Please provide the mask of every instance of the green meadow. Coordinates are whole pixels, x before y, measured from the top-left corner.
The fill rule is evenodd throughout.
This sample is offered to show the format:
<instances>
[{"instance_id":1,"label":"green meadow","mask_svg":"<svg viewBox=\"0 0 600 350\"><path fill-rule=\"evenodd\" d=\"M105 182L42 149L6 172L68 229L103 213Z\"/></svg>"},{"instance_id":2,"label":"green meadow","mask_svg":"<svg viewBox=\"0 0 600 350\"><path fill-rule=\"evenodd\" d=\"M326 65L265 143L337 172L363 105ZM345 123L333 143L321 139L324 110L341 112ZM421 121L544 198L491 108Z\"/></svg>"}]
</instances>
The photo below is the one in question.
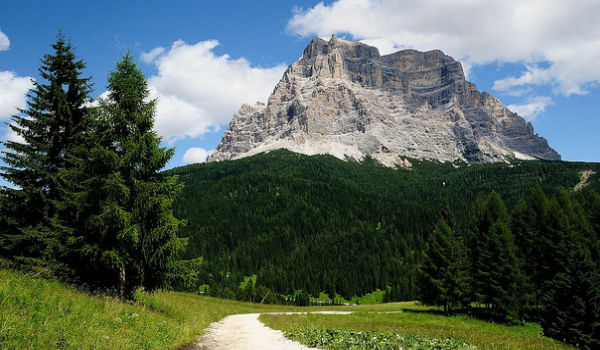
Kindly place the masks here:
<instances>
[{"instance_id":1,"label":"green meadow","mask_svg":"<svg viewBox=\"0 0 600 350\"><path fill-rule=\"evenodd\" d=\"M8 270L0 270L0 349L176 349L191 342L202 334L208 325L230 314L287 311L346 310L357 312L350 315L262 315L260 319L272 328L290 331L320 330L389 332L407 336L418 335L427 339L445 339L452 338L481 349L574 349L541 336L541 327L529 322L522 326L510 326L490 323L464 316L448 317L431 313L432 308L426 308L413 303L395 303L352 306L320 307L299 307L250 303L215 298L189 293L164 291L149 293L138 291L133 302L124 302L115 298L83 292L54 280Z\"/></svg>"},{"instance_id":2,"label":"green meadow","mask_svg":"<svg viewBox=\"0 0 600 350\"><path fill-rule=\"evenodd\" d=\"M446 339L451 338L470 345L474 345L479 349L531 349L558 350L575 349L570 346L542 336L542 328L537 324L531 323L515 326L493 323L475 319L465 315L447 316L435 313L435 308L421 306L414 302L402 302L373 305L357 306L351 308L357 312L347 315L329 315L315 314L293 315L261 315L259 319L272 328L290 332L304 331L304 339L309 340L320 335L313 330L369 332L386 335L393 334L421 336L431 339ZM363 347L358 346L354 349L372 349L372 345ZM439 349L436 347L418 347L418 349ZM349 337L347 332L339 335L343 337ZM304 341L308 346L311 342Z\"/></svg>"},{"instance_id":3,"label":"green meadow","mask_svg":"<svg viewBox=\"0 0 600 350\"><path fill-rule=\"evenodd\" d=\"M292 311L298 308L256 304L220 299L188 293L172 292L157 292L153 293L137 292L133 302L124 302L115 298L99 295L92 295L64 285L57 281L6 270L0 270L0 349L162 349L174 349L197 338L209 324L231 314L287 310Z\"/></svg>"}]
</instances>

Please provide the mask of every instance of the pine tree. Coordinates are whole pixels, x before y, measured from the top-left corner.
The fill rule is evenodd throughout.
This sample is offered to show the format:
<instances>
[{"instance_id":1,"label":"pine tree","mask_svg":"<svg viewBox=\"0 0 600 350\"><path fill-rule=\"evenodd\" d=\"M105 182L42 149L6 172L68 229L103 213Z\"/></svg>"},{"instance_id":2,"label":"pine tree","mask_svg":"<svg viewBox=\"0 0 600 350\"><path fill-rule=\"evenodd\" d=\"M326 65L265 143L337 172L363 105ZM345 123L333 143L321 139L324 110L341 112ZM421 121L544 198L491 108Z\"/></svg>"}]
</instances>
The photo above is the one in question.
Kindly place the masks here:
<instances>
[{"instance_id":1,"label":"pine tree","mask_svg":"<svg viewBox=\"0 0 600 350\"><path fill-rule=\"evenodd\" d=\"M551 270L544 285L542 298L544 313L542 320L543 331L550 336L582 347L595 348L600 346L600 303L600 267L597 261L593 260L597 253L597 245L593 225L589 224L579 203L572 200L571 195L563 188L558 188L555 195L550 204L546 246L554 251L554 256L546 262L547 269ZM593 212L593 208L588 208L588 213ZM593 222L593 215L587 215Z\"/></svg>"},{"instance_id":2,"label":"pine tree","mask_svg":"<svg viewBox=\"0 0 600 350\"><path fill-rule=\"evenodd\" d=\"M584 192L579 198L579 205L585 212L586 217L589 224L588 244L589 244L593 260L600 262L600 196L596 191L590 190Z\"/></svg>"},{"instance_id":3,"label":"pine tree","mask_svg":"<svg viewBox=\"0 0 600 350\"><path fill-rule=\"evenodd\" d=\"M463 240L446 221L455 222L446 204L442 209L440 216L428 241L428 245L424 254L424 260L422 265L420 282L421 288L421 301L426 304L443 306L445 314L458 308L468 305L470 284L469 267L465 246Z\"/></svg>"},{"instance_id":4,"label":"pine tree","mask_svg":"<svg viewBox=\"0 0 600 350\"><path fill-rule=\"evenodd\" d=\"M575 242L572 246L564 263L564 268L548 283L543 300L545 312L542 322L545 334L549 336L575 345L579 347L594 348L600 347L600 275L597 264L592 261L589 250L580 242Z\"/></svg>"},{"instance_id":5,"label":"pine tree","mask_svg":"<svg viewBox=\"0 0 600 350\"><path fill-rule=\"evenodd\" d=\"M600 195L595 191L586 191L584 194L583 202L582 206L585 208L586 212L589 222L593 229L596 234L596 238L600 240Z\"/></svg>"},{"instance_id":6,"label":"pine tree","mask_svg":"<svg viewBox=\"0 0 600 350\"><path fill-rule=\"evenodd\" d=\"M548 277L549 272L546 266L553 258L553 252L548 249L545 241L546 237L549 208L549 202L543 190L539 186L535 186L531 191L526 200L520 202L513 212L511 229L514 234L519 258L522 264L522 268L524 275L524 287L528 297L527 303L532 305L537 309L539 306L539 293L543 288L545 282Z\"/></svg>"},{"instance_id":7,"label":"pine tree","mask_svg":"<svg viewBox=\"0 0 600 350\"><path fill-rule=\"evenodd\" d=\"M516 255L516 250L513 237L507 224L501 221L493 224L488 232L489 236L488 244L482 251L483 258L488 261L486 268L482 268L479 273L487 277L487 285L482 291L484 304L491 305L493 314L497 317L504 319L510 322L519 322L522 314L522 305L521 294L522 276L519 267L519 261Z\"/></svg>"},{"instance_id":8,"label":"pine tree","mask_svg":"<svg viewBox=\"0 0 600 350\"><path fill-rule=\"evenodd\" d=\"M487 286L488 276L486 275L488 262L484 255L489 243L490 237L489 233L491 226L497 221L508 222L508 214L503 202L496 192L491 192L485 200L477 201L474 206L474 213L473 226L471 234L470 246L472 267L472 278L473 276L472 286L473 300L483 302L483 291Z\"/></svg>"},{"instance_id":9,"label":"pine tree","mask_svg":"<svg viewBox=\"0 0 600 350\"><path fill-rule=\"evenodd\" d=\"M21 115L13 116L9 127L24 141L6 141L2 158L6 165L1 168L3 172L1 176L14 185L14 188L2 188L3 196L13 204L9 213L3 212L2 214L13 218L2 239L2 245L9 248L11 254L40 258L44 261L54 259L62 243L66 238L59 234L62 230L57 223L58 209L64 201L63 192L65 185L60 175L63 170L72 166L66 161L88 131L88 110L85 106L88 101L91 87L89 79L80 77L85 64L74 55L72 45L66 40L63 34L59 31L56 42L52 45L53 53L44 55L39 72L43 82L33 82L34 86L28 95L27 108L20 111Z\"/></svg>"},{"instance_id":10,"label":"pine tree","mask_svg":"<svg viewBox=\"0 0 600 350\"><path fill-rule=\"evenodd\" d=\"M108 277L92 282L117 288L120 296L128 296L139 285L151 290L166 283L167 273L173 266L175 259L185 246L186 240L178 237L178 231L183 222L172 216L171 203L181 187L175 176L168 176L160 171L173 155L173 150L160 147L161 140L153 129L156 100L146 101L149 93L146 80L130 55L126 54L116 66L116 70L110 73L108 86L109 98L101 102L101 107L95 144L86 163L84 174L88 174L83 191L77 195L80 221L81 254L98 268L99 275Z\"/></svg>"},{"instance_id":11,"label":"pine tree","mask_svg":"<svg viewBox=\"0 0 600 350\"><path fill-rule=\"evenodd\" d=\"M494 190L489 196L476 221L476 230L473 250L473 284L475 300L487 306L493 316L500 319L511 322L518 322L522 314L522 305L521 294L522 278L513 237L509 227L509 216L502 200Z\"/></svg>"}]
</instances>

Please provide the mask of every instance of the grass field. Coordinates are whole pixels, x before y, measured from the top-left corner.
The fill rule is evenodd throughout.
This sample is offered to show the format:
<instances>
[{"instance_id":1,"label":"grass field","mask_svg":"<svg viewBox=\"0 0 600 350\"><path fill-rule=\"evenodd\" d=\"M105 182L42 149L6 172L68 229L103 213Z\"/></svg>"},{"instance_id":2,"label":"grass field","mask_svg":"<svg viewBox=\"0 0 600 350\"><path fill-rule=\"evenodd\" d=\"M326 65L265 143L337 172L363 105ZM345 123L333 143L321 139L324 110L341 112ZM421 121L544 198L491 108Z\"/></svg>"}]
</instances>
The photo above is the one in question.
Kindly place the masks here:
<instances>
[{"instance_id":1,"label":"grass field","mask_svg":"<svg viewBox=\"0 0 600 350\"><path fill-rule=\"evenodd\" d=\"M533 323L527 323L522 326L510 326L477 320L467 316L454 316L450 317L431 313L432 308L423 307L412 302L357 306L351 308L358 312L348 315L321 315L317 314L297 315L261 315L259 319L272 328L287 331L302 329L338 330L392 332L408 335L421 335L437 339L454 338L471 345L476 345L478 349L509 349L522 350L529 349L533 350L548 349L573 350L574 348L541 336L541 327Z\"/></svg>"},{"instance_id":2,"label":"grass field","mask_svg":"<svg viewBox=\"0 0 600 350\"><path fill-rule=\"evenodd\" d=\"M152 293L136 293L137 303L125 303L117 299L103 296L93 296L64 285L57 281L45 279L7 270L0 270L0 349L162 349L173 349L198 337L207 326L229 314L274 311L294 311L300 308L246 303L201 296L189 293L164 292Z\"/></svg>"},{"instance_id":3,"label":"grass field","mask_svg":"<svg viewBox=\"0 0 600 350\"><path fill-rule=\"evenodd\" d=\"M136 302L124 302L110 297L90 295L56 281L8 270L0 270L0 349L175 349L196 339L209 324L231 314L258 312L334 310L351 310L357 313L350 315L262 315L261 320L276 329L288 330L297 329L323 329L377 331L391 331L406 334L417 334L433 338L456 338L466 343L476 345L481 349L574 349L540 336L540 327L532 323L521 327L512 327L475 320L464 316L448 317L422 312L428 310L413 303L397 303L353 306L321 307L300 307L254 304L177 292L136 293Z\"/></svg>"}]
</instances>

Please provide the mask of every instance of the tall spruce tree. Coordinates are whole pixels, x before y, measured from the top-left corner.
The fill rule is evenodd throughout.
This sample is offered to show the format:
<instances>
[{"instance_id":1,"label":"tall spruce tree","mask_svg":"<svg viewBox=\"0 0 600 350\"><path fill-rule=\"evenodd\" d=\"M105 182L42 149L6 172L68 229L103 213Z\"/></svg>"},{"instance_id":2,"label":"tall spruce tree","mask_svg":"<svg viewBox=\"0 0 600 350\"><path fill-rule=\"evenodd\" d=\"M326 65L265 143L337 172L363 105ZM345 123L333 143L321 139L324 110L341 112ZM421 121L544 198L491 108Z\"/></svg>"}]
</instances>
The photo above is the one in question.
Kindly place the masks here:
<instances>
[{"instance_id":1,"label":"tall spruce tree","mask_svg":"<svg viewBox=\"0 0 600 350\"><path fill-rule=\"evenodd\" d=\"M597 244L593 227L583 213L584 209L575 201L571 200L571 195L563 188L558 188L550 203L546 246L554 251L554 257L546 262L548 269L552 269L553 273L548 275L542 291L542 301L544 313L541 322L545 333L552 337L571 343L584 348L596 348L600 346L600 280L600 267L593 257L597 255ZM587 208L589 213L593 212L595 208ZM593 220L593 215L587 217Z\"/></svg>"},{"instance_id":2,"label":"tall spruce tree","mask_svg":"<svg viewBox=\"0 0 600 350\"><path fill-rule=\"evenodd\" d=\"M13 116L9 127L23 140L3 142L6 148L1 158L7 165L2 167L2 176L15 187L2 189L4 199L13 204L4 207L3 216L10 217L9 224L1 238L1 245L13 255L37 258L43 262L55 258L58 250L65 238L60 235L61 229L57 223L58 209L64 200L63 193L66 185L59 174L66 168L71 166L66 160L72 152L82 141L82 137L88 133L88 110L85 106L88 101L91 87L89 79L81 76L86 65L74 55L72 44L67 41L64 35L59 31L56 42L52 45L53 53L44 55L39 70L41 82L33 81L34 86L28 95L27 108L20 111L20 115Z\"/></svg>"},{"instance_id":3,"label":"tall spruce tree","mask_svg":"<svg viewBox=\"0 0 600 350\"><path fill-rule=\"evenodd\" d=\"M554 253L547 243L546 238L549 207L549 202L543 190L539 186L535 186L531 191L527 198L519 203L513 211L511 229L514 234L519 258L520 258L524 275L524 291L527 295L526 302L538 310L540 303L540 291L543 289L545 281L553 275L553 270L548 268L548 262L554 260Z\"/></svg>"},{"instance_id":4,"label":"tall spruce tree","mask_svg":"<svg viewBox=\"0 0 600 350\"><path fill-rule=\"evenodd\" d=\"M421 269L420 287L421 291L421 301L426 304L439 306L443 307L445 313L468 305L470 284L469 265L465 243L461 236L456 232L456 228L448 224L455 222L447 204L442 207L439 218L429 238L427 247L424 253L424 259Z\"/></svg>"},{"instance_id":5,"label":"tall spruce tree","mask_svg":"<svg viewBox=\"0 0 600 350\"><path fill-rule=\"evenodd\" d=\"M522 302L521 297L522 277L514 243L514 239L509 227L509 216L503 201L494 190L489 196L477 219L472 250L473 254L473 265L472 274L475 300L485 305L494 317L510 322L518 322L522 315Z\"/></svg>"},{"instance_id":6,"label":"tall spruce tree","mask_svg":"<svg viewBox=\"0 0 600 350\"><path fill-rule=\"evenodd\" d=\"M600 196L596 191L588 190L583 193L579 198L579 206L585 210L586 215L590 230L588 238L593 260L600 263Z\"/></svg>"},{"instance_id":7,"label":"tall spruce tree","mask_svg":"<svg viewBox=\"0 0 600 350\"><path fill-rule=\"evenodd\" d=\"M102 101L96 138L97 143L92 149L85 173L89 176L85 183L85 190L77 196L82 237L81 253L98 268L98 273L106 278L94 282L117 288L121 296L127 296L139 285L151 290L164 284L167 273L172 267L176 257L185 248L186 240L178 237L178 231L183 222L172 216L171 203L181 187L176 178L160 172L172 156L174 151L159 146L161 141L153 129L156 100L146 101L149 94L147 83L142 73L137 67L131 55L126 54L109 76L108 83L109 99Z\"/></svg>"},{"instance_id":8,"label":"tall spruce tree","mask_svg":"<svg viewBox=\"0 0 600 350\"><path fill-rule=\"evenodd\" d=\"M588 247L584 246L582 241L570 243L571 247L563 267L547 285L543 299L545 313L542 322L545 334L549 336L575 345L582 348L596 349L600 347L600 275L597 264L592 260Z\"/></svg>"}]
</instances>

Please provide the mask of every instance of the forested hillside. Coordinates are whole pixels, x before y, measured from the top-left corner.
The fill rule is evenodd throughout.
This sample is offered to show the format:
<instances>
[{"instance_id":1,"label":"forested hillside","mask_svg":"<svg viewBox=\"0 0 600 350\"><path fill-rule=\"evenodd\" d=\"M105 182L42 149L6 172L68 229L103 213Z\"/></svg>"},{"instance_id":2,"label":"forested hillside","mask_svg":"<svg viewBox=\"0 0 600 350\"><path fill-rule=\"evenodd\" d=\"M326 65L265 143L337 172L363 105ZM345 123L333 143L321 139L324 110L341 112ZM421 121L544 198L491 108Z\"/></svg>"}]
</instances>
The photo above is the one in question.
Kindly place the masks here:
<instances>
[{"instance_id":1,"label":"forested hillside","mask_svg":"<svg viewBox=\"0 0 600 350\"><path fill-rule=\"evenodd\" d=\"M510 210L537 185L548 195L552 195L558 186L571 190L579 183L581 170L592 170L600 174L600 163L523 162L474 165L454 164L412 160L412 167L396 169L386 168L369 159L361 163L341 161L330 156L306 156L282 150L233 161L192 165L171 170L167 173L179 175L184 188L174 203L175 216L188 220L183 233L190 241L184 258L204 257L199 281L211 285L214 295L233 296L244 276L257 275L257 286L266 287L278 293L291 294L300 288L316 296L323 290L332 296L334 292L348 298L391 286L393 291L392 301L418 298L417 265L421 262L423 249L444 202L448 203L456 218L458 227L468 227L475 202L482 202L491 191L497 191ZM600 188L599 175L592 175L584 190Z\"/></svg>"}]
</instances>

